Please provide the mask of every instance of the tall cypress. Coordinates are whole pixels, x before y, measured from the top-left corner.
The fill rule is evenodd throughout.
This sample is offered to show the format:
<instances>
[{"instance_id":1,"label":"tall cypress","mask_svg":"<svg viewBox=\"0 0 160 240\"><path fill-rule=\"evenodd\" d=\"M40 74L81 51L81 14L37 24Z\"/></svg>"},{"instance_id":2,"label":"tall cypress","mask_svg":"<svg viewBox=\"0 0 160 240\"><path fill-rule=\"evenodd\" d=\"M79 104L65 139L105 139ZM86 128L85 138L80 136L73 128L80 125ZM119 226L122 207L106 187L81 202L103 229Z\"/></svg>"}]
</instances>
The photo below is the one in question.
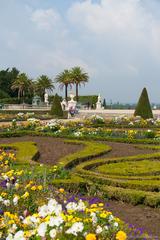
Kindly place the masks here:
<instances>
[{"instance_id":1,"label":"tall cypress","mask_svg":"<svg viewBox=\"0 0 160 240\"><path fill-rule=\"evenodd\" d=\"M55 116L56 117L63 117L63 112L60 100L60 97L56 94L53 100L53 101L51 109L51 115Z\"/></svg>"},{"instance_id":2,"label":"tall cypress","mask_svg":"<svg viewBox=\"0 0 160 240\"><path fill-rule=\"evenodd\" d=\"M137 105L134 113L134 116L140 116L144 119L154 118L153 117L153 115L149 99L148 95L147 90L145 87L142 91L142 92Z\"/></svg>"}]
</instances>

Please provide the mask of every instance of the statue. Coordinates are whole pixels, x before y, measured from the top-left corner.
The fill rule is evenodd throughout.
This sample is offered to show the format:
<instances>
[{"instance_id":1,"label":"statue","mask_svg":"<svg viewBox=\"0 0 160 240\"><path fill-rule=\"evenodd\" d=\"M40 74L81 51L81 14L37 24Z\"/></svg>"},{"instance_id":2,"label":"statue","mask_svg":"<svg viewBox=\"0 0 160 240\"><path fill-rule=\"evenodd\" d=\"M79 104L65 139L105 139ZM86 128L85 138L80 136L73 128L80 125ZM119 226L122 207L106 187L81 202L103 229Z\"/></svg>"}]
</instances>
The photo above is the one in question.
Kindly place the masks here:
<instances>
[{"instance_id":1,"label":"statue","mask_svg":"<svg viewBox=\"0 0 160 240\"><path fill-rule=\"evenodd\" d=\"M98 96L98 100L96 104L96 108L97 110L101 110L102 109L102 105L100 93Z\"/></svg>"},{"instance_id":2,"label":"statue","mask_svg":"<svg viewBox=\"0 0 160 240\"><path fill-rule=\"evenodd\" d=\"M44 95L44 103L48 106L49 103L48 98L48 94L46 92Z\"/></svg>"},{"instance_id":3,"label":"statue","mask_svg":"<svg viewBox=\"0 0 160 240\"><path fill-rule=\"evenodd\" d=\"M68 105L66 99L62 99L64 100L61 102L62 109L63 111L67 109Z\"/></svg>"},{"instance_id":4,"label":"statue","mask_svg":"<svg viewBox=\"0 0 160 240\"><path fill-rule=\"evenodd\" d=\"M71 99L72 100L68 101L68 111L71 117L73 117L75 114L77 110L76 107L77 103L74 99L75 95L72 93L70 93L70 97Z\"/></svg>"}]
</instances>

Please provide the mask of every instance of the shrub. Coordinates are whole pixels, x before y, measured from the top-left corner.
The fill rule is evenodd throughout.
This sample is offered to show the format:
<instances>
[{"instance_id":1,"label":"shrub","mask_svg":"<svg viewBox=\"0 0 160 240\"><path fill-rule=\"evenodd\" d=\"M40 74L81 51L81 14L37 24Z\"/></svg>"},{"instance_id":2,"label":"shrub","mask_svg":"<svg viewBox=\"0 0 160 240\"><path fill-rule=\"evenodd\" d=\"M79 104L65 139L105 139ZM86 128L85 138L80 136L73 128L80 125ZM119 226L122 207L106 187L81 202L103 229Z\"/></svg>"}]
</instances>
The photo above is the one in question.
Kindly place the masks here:
<instances>
[{"instance_id":1,"label":"shrub","mask_svg":"<svg viewBox=\"0 0 160 240\"><path fill-rule=\"evenodd\" d=\"M135 111L134 115L136 116L140 116L144 119L146 119L153 118L153 114L151 108L150 102L149 101L148 94L146 88L144 88L142 92L137 105Z\"/></svg>"},{"instance_id":2,"label":"shrub","mask_svg":"<svg viewBox=\"0 0 160 240\"><path fill-rule=\"evenodd\" d=\"M51 115L58 117L63 117L63 113L61 104L59 96L56 94L53 100L53 101L51 109Z\"/></svg>"},{"instance_id":3,"label":"shrub","mask_svg":"<svg viewBox=\"0 0 160 240\"><path fill-rule=\"evenodd\" d=\"M145 192L141 191L139 191L131 189L125 189L108 186L104 186L106 187L102 187L102 188L104 192L105 194L106 192L106 197L110 198L111 199L120 200L126 202L134 204L132 205L142 204L144 202L145 196Z\"/></svg>"}]
</instances>

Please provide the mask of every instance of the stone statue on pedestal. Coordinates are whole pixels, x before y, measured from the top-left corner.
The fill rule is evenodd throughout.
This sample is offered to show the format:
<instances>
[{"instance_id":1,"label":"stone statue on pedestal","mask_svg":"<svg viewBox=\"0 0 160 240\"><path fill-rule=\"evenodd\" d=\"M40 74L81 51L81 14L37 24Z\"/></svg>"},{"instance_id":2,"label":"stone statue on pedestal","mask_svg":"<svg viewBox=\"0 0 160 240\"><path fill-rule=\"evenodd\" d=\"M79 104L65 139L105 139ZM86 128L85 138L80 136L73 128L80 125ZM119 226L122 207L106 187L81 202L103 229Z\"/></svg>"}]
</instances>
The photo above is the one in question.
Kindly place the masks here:
<instances>
[{"instance_id":1,"label":"stone statue on pedestal","mask_svg":"<svg viewBox=\"0 0 160 240\"><path fill-rule=\"evenodd\" d=\"M68 106L68 104L66 100L67 99L63 99L63 101L61 103L62 109L63 111L67 110Z\"/></svg>"},{"instance_id":2,"label":"stone statue on pedestal","mask_svg":"<svg viewBox=\"0 0 160 240\"><path fill-rule=\"evenodd\" d=\"M72 100L68 101L68 111L71 117L72 116L73 118L74 114L75 116L77 103L74 99L75 95L72 93L70 93L70 97L71 99Z\"/></svg>"},{"instance_id":3,"label":"stone statue on pedestal","mask_svg":"<svg viewBox=\"0 0 160 240\"><path fill-rule=\"evenodd\" d=\"M49 97L47 93L45 93L44 96L44 103L48 106L49 103L48 98Z\"/></svg>"},{"instance_id":4,"label":"stone statue on pedestal","mask_svg":"<svg viewBox=\"0 0 160 240\"><path fill-rule=\"evenodd\" d=\"M96 104L96 109L99 110L104 109L102 107L102 103L100 93L98 96L98 100Z\"/></svg>"}]
</instances>

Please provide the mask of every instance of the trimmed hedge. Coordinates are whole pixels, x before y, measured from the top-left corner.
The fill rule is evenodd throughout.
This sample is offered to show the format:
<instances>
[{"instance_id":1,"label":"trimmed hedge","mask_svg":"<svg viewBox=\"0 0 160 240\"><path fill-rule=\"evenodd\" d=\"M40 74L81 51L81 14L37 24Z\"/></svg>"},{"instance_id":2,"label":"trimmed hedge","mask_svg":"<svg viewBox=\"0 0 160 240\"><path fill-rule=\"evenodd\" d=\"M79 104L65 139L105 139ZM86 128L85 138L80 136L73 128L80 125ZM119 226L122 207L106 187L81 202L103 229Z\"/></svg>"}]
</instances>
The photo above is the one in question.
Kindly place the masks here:
<instances>
[{"instance_id":1,"label":"trimmed hedge","mask_svg":"<svg viewBox=\"0 0 160 240\"><path fill-rule=\"evenodd\" d=\"M5 149L12 149L16 151L16 162L19 164L23 164L34 163L33 161L37 160L39 156L39 152L35 142L16 142L16 143L6 144L0 144L0 148Z\"/></svg>"},{"instance_id":2,"label":"trimmed hedge","mask_svg":"<svg viewBox=\"0 0 160 240\"><path fill-rule=\"evenodd\" d=\"M71 135L66 134L62 135L55 135L54 133L50 132L45 132L26 130L16 130L12 131L4 131L0 132L0 138L11 137L15 137L27 135L30 136L46 136L70 139L83 140L101 141L108 141L126 143L143 144L160 144L160 139L135 139L119 138L107 137L103 137L97 136L99 137L93 136L88 136L78 137Z\"/></svg>"},{"instance_id":3,"label":"trimmed hedge","mask_svg":"<svg viewBox=\"0 0 160 240\"><path fill-rule=\"evenodd\" d=\"M85 148L84 149L80 151L67 156L59 160L59 162L64 168L68 169L72 168L81 163L90 159L95 158L93 157L98 157L103 155L110 151L111 151L111 147L108 146L104 144L100 143L93 142L81 141L69 140L64 142L67 142L65 143L80 144L85 146Z\"/></svg>"},{"instance_id":4,"label":"trimmed hedge","mask_svg":"<svg viewBox=\"0 0 160 240\"><path fill-rule=\"evenodd\" d=\"M145 87L142 91L142 92L137 105L135 111L134 116L140 116L144 119L148 119L153 118L153 115L149 99L148 95L147 90Z\"/></svg>"}]
</instances>

